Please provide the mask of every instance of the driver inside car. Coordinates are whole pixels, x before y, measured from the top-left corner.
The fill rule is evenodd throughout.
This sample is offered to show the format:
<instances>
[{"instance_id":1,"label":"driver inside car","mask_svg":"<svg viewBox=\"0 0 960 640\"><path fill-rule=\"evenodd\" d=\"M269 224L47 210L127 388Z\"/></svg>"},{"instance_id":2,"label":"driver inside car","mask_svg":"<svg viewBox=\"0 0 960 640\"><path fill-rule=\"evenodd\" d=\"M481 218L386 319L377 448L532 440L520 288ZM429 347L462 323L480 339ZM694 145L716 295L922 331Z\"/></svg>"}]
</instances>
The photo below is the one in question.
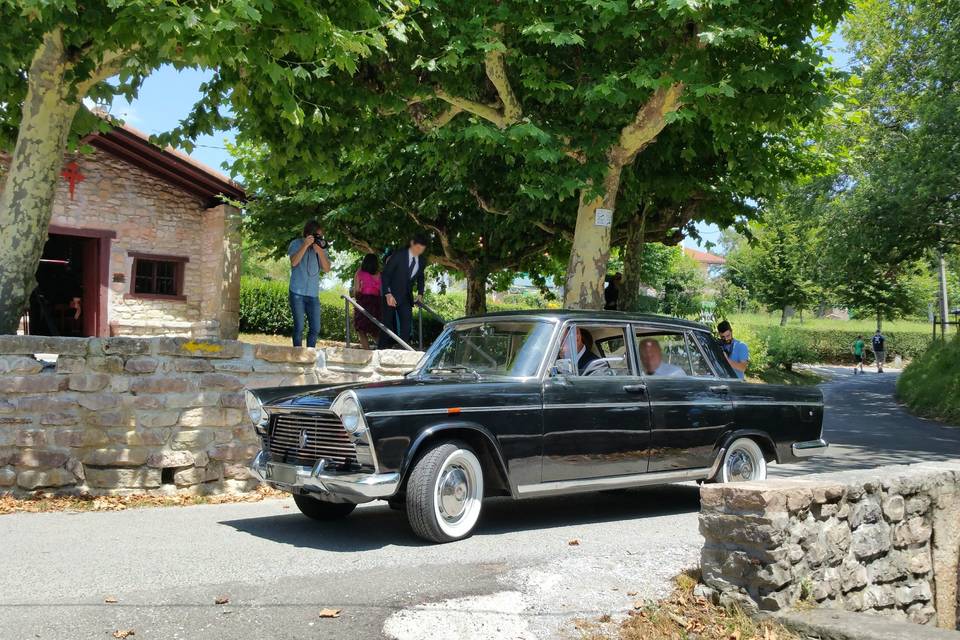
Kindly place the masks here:
<instances>
[{"instance_id":1,"label":"driver inside car","mask_svg":"<svg viewBox=\"0 0 960 640\"><path fill-rule=\"evenodd\" d=\"M576 340L577 356L577 364L579 372L582 376L592 362L599 359L599 356L593 353L591 349L593 342L592 335L586 330L577 327L575 336ZM568 353L568 342L567 338L568 334L564 333L561 349L561 357L572 360Z\"/></svg>"}]
</instances>

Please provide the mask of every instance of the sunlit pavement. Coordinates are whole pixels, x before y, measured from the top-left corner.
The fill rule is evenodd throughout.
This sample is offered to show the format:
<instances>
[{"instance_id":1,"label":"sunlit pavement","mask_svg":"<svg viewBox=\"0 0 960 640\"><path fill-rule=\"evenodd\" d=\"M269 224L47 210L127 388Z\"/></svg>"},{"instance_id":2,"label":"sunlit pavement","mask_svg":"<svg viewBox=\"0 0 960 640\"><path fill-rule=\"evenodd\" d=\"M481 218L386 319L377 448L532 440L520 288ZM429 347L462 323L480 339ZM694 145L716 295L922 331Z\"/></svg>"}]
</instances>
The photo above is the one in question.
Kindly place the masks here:
<instances>
[{"instance_id":1,"label":"sunlit pavement","mask_svg":"<svg viewBox=\"0 0 960 640\"><path fill-rule=\"evenodd\" d=\"M290 501L76 514L20 514L0 517L0 639L109 639L115 630L134 629L136 640L183 638L381 638L385 628L402 639L579 637L572 619L626 611L635 600L665 594L672 576L697 562L701 540L697 530L698 489L692 484L647 489L517 502L501 499L486 502L480 531L468 540L448 545L427 545L412 536L401 514L381 505L363 506L344 522L324 525L302 518ZM774 476L960 457L960 430L909 416L893 399L895 373L852 375L850 368L825 368L835 378L823 385L827 406L824 437L833 443L828 455L796 465L770 468ZM321 608L342 609L338 619L320 619ZM213 604L220 595L230 597L226 605Z\"/></svg>"}]
</instances>

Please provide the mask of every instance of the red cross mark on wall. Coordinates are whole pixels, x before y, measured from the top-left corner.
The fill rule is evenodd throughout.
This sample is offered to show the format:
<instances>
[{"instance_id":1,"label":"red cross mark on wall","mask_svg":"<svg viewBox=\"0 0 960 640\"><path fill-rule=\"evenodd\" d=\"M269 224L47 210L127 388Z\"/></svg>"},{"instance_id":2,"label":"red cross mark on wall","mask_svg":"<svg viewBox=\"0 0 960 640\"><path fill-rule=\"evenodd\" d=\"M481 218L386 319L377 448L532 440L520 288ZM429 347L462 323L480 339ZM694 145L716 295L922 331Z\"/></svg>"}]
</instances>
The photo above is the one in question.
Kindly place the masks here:
<instances>
[{"instance_id":1,"label":"red cross mark on wall","mask_svg":"<svg viewBox=\"0 0 960 640\"><path fill-rule=\"evenodd\" d=\"M69 189L70 199L73 200L75 191L76 184L85 180L85 176L80 172L78 164L75 162L70 162L61 173L61 176L67 180L69 184Z\"/></svg>"}]
</instances>

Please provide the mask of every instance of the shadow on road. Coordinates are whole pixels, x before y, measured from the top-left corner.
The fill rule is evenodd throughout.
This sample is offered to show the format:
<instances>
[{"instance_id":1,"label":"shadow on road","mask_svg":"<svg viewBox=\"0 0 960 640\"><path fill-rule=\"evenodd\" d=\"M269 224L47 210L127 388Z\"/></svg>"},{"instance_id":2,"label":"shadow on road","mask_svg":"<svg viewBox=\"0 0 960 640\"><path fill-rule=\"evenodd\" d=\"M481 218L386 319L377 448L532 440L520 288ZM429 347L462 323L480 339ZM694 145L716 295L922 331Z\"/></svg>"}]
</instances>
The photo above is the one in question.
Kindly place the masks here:
<instances>
[{"instance_id":1,"label":"shadow on road","mask_svg":"<svg viewBox=\"0 0 960 640\"><path fill-rule=\"evenodd\" d=\"M576 525L637 520L699 511L699 487L694 484L685 484L517 501L507 498L493 498L485 501L481 518L475 536L493 535L532 530L543 530ZM335 552L354 552L392 546L425 546L430 544L415 537L410 530L404 513L382 505L363 506L344 520L328 523L312 521L293 509L288 514L224 521L220 522L241 532L282 544Z\"/></svg>"}]
</instances>

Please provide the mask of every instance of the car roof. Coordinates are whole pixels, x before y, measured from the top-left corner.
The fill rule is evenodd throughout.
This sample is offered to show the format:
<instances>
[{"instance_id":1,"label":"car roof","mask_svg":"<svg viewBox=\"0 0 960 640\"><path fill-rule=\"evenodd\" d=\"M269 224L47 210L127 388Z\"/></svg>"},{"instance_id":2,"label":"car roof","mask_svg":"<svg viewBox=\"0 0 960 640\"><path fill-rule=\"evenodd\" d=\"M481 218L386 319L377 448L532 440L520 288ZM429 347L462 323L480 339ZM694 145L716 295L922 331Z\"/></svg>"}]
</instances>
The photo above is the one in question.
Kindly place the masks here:
<instances>
[{"instance_id":1,"label":"car roof","mask_svg":"<svg viewBox=\"0 0 960 640\"><path fill-rule=\"evenodd\" d=\"M570 320L585 321L583 320L644 322L673 325L700 331L711 332L710 328L704 324L663 315L601 310L540 309L492 312L474 316L467 316L459 318L453 322L491 318L530 317L540 317L554 319L562 321Z\"/></svg>"}]
</instances>

